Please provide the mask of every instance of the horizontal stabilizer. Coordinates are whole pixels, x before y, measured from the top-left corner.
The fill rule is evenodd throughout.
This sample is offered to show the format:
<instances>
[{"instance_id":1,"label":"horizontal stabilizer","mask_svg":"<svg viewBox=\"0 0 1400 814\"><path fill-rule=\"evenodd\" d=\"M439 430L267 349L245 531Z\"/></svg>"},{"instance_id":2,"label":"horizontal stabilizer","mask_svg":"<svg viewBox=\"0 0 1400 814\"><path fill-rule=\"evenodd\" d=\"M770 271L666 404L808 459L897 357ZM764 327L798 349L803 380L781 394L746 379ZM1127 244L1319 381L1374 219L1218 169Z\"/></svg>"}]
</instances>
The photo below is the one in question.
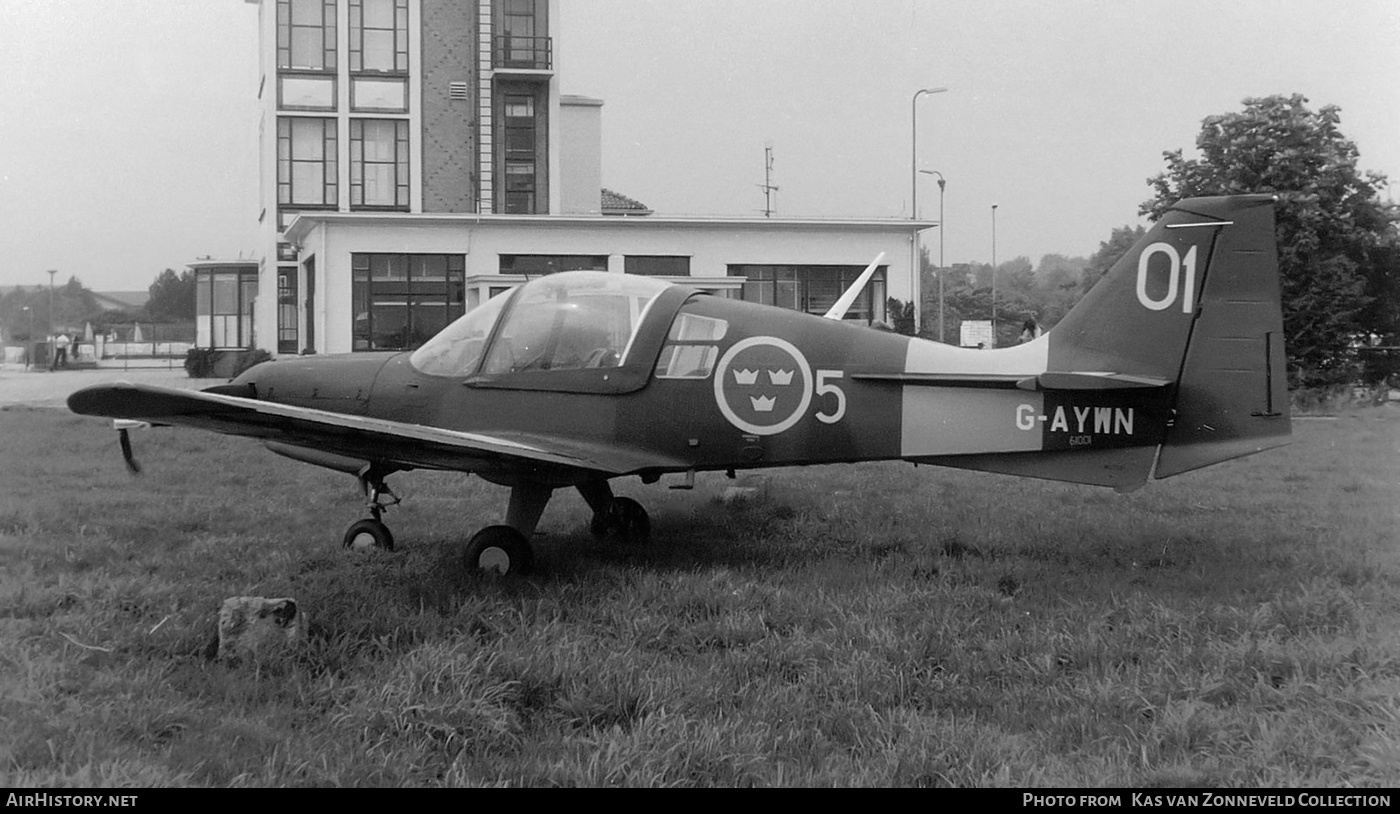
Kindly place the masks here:
<instances>
[{"instance_id":1,"label":"horizontal stabilizer","mask_svg":"<svg viewBox=\"0 0 1400 814\"><path fill-rule=\"evenodd\" d=\"M1044 390L1064 390L1089 391L1160 388L1172 384L1171 380L1152 376L1103 372L1047 372L1035 376L995 373L856 373L851 377L858 380L898 382L903 384L944 387L971 387L1016 388L1033 391Z\"/></svg>"},{"instance_id":2,"label":"horizontal stabilizer","mask_svg":"<svg viewBox=\"0 0 1400 814\"><path fill-rule=\"evenodd\" d=\"M854 373L851 378L857 380L893 382L912 385L947 387L991 387L1012 388L1027 377L1021 374L971 373Z\"/></svg>"},{"instance_id":3,"label":"horizontal stabilizer","mask_svg":"<svg viewBox=\"0 0 1400 814\"><path fill-rule=\"evenodd\" d=\"M1107 372L1062 372L1052 371L1017 381L1018 388L1026 390L1065 390L1086 391L1132 389L1154 389L1171 385L1171 380L1158 377Z\"/></svg>"},{"instance_id":4,"label":"horizontal stabilizer","mask_svg":"<svg viewBox=\"0 0 1400 814\"><path fill-rule=\"evenodd\" d=\"M1151 471L1156 451L1154 445L1128 448L1032 453L955 455L915 460L921 463L1019 476L1110 487L1120 492L1132 492L1145 484Z\"/></svg>"}]
</instances>

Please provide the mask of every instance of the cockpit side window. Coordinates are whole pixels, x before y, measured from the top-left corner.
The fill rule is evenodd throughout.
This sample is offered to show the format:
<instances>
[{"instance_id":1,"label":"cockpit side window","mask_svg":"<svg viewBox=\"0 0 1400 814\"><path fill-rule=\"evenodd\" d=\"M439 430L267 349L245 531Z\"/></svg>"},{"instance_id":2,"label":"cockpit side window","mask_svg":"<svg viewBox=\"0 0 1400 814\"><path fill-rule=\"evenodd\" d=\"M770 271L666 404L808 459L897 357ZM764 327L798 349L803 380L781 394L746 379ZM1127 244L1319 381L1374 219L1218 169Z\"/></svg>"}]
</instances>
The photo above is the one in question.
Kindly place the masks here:
<instances>
[{"instance_id":1,"label":"cockpit side window","mask_svg":"<svg viewBox=\"0 0 1400 814\"><path fill-rule=\"evenodd\" d=\"M718 343L727 332L728 324L727 320L681 311L673 322L667 341L660 354L654 374L657 378L670 379L704 379L710 376L718 356Z\"/></svg>"}]
</instances>

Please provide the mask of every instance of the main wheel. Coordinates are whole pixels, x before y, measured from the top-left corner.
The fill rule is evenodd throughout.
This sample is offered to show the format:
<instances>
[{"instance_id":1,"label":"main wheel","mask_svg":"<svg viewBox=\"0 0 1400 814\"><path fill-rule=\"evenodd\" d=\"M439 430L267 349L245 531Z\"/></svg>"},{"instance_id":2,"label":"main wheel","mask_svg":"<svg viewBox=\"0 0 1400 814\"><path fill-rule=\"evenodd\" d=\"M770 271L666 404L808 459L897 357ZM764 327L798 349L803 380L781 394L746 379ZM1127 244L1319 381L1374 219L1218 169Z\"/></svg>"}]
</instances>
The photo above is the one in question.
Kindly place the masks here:
<instances>
[{"instance_id":1,"label":"main wheel","mask_svg":"<svg viewBox=\"0 0 1400 814\"><path fill-rule=\"evenodd\" d=\"M351 550L362 551L373 549L379 549L390 551L394 550L394 542L393 535L385 524L378 520L365 518L353 523L347 530L344 536L343 543L344 547Z\"/></svg>"},{"instance_id":2,"label":"main wheel","mask_svg":"<svg viewBox=\"0 0 1400 814\"><path fill-rule=\"evenodd\" d=\"M650 521L648 513L642 505L633 499L625 497L619 497L614 500L612 510L616 518L616 527L621 537L628 542L642 543L647 542L650 536Z\"/></svg>"},{"instance_id":3,"label":"main wheel","mask_svg":"<svg viewBox=\"0 0 1400 814\"><path fill-rule=\"evenodd\" d=\"M614 497L605 512L595 514L590 524L590 532L596 537L603 537L610 531L615 531L619 537L626 541L639 543L646 542L650 535L650 522L648 512L636 501L627 497Z\"/></svg>"},{"instance_id":4,"label":"main wheel","mask_svg":"<svg viewBox=\"0 0 1400 814\"><path fill-rule=\"evenodd\" d=\"M532 550L524 535L513 527L502 525L485 527L473 535L466 548L465 562L468 569L473 571L494 572L503 575L521 575L529 572L533 563Z\"/></svg>"}]
</instances>

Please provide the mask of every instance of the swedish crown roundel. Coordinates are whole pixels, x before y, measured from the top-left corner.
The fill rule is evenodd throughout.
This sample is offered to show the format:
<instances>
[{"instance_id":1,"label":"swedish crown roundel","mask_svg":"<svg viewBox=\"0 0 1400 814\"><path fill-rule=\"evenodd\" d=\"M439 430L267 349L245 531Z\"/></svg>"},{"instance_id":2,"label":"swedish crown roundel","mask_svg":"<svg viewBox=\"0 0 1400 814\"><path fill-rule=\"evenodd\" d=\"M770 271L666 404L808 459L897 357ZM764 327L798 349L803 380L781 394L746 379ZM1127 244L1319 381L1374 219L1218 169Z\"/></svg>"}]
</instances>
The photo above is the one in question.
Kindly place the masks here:
<instances>
[{"instance_id":1,"label":"swedish crown roundel","mask_svg":"<svg viewBox=\"0 0 1400 814\"><path fill-rule=\"evenodd\" d=\"M753 435L774 435L794 426L806 412L813 394L813 382L810 367L800 351L790 343L778 338L760 336L740 340L726 352L719 362L714 382L716 401L721 412L732 425Z\"/></svg>"}]
</instances>

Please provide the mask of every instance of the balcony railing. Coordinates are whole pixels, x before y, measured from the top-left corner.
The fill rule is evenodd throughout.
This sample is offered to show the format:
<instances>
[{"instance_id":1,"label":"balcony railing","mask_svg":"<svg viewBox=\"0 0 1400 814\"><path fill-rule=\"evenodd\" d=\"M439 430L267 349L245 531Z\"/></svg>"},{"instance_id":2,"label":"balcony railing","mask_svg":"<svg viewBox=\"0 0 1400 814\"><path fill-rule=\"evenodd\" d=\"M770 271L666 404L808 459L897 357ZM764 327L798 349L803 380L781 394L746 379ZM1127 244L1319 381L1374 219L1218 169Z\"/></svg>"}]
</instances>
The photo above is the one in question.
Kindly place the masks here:
<instances>
[{"instance_id":1,"label":"balcony railing","mask_svg":"<svg viewBox=\"0 0 1400 814\"><path fill-rule=\"evenodd\" d=\"M493 68L501 69L552 70L552 37L526 37L507 35L499 35L494 38Z\"/></svg>"}]
</instances>

